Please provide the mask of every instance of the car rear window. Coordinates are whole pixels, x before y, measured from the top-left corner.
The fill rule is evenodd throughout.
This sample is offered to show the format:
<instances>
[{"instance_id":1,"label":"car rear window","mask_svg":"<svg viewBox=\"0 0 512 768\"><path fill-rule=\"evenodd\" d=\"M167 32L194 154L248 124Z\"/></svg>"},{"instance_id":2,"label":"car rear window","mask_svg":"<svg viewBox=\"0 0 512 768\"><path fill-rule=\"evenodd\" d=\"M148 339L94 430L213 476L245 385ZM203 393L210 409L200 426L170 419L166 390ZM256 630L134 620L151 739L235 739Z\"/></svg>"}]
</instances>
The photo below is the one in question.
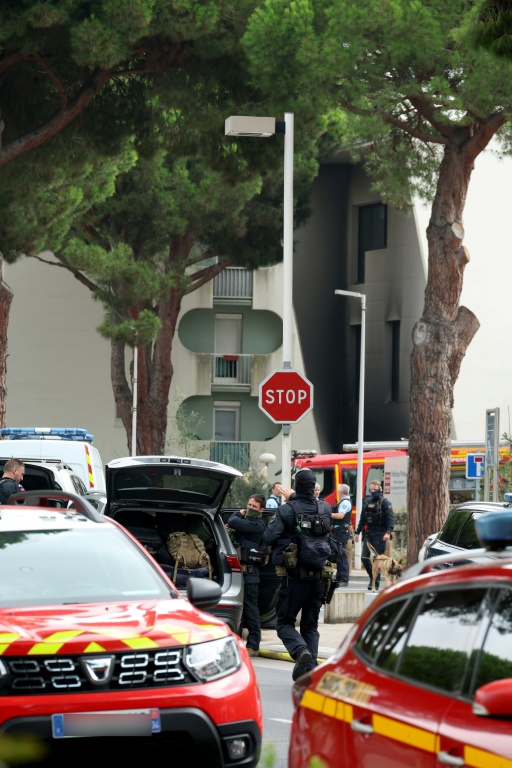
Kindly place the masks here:
<instances>
[{"instance_id":1,"label":"car rear window","mask_svg":"<svg viewBox=\"0 0 512 768\"><path fill-rule=\"evenodd\" d=\"M465 523L471 516L471 510L455 508L450 513L437 537L439 540L448 544L455 545L457 542L458 535L460 530Z\"/></svg>"},{"instance_id":2,"label":"car rear window","mask_svg":"<svg viewBox=\"0 0 512 768\"><path fill-rule=\"evenodd\" d=\"M219 496L227 481L223 475L209 471L207 476L201 475L201 470L180 466L171 466L167 465L147 466L133 467L115 470L113 500L134 499L181 502L189 504L199 504L211 507L216 506Z\"/></svg>"}]
</instances>

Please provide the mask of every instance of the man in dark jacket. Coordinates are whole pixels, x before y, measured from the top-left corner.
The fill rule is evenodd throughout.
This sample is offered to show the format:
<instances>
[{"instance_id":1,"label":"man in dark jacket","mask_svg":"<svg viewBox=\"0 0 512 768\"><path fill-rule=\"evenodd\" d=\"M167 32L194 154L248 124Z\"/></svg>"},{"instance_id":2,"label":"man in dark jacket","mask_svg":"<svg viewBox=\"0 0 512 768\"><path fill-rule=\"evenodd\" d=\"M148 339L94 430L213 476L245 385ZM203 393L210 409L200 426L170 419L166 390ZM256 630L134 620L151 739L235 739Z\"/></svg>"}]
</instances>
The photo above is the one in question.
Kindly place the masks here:
<instances>
[{"instance_id":1,"label":"man in dark jacket","mask_svg":"<svg viewBox=\"0 0 512 768\"><path fill-rule=\"evenodd\" d=\"M290 495L284 491L287 502L279 506L278 510L267 526L263 542L274 547L272 561L276 567L276 571L282 576L277 599L277 615L276 632L295 662L295 666L292 675L294 680L316 666L319 640L318 621L325 589L325 584L321 572L307 579L300 578L303 571L298 567L285 568L283 553L289 543L297 540L297 514L319 515L326 524L326 529L330 532L331 520L331 510L329 504L314 497L316 476L310 469L302 469L295 475L295 492ZM295 628L298 612L301 611L300 632Z\"/></svg>"},{"instance_id":2,"label":"man in dark jacket","mask_svg":"<svg viewBox=\"0 0 512 768\"><path fill-rule=\"evenodd\" d=\"M4 466L3 475L0 481L0 504L6 504L10 496L16 493L25 491L21 484L23 480L25 469L24 463L19 459L14 458L8 460Z\"/></svg>"},{"instance_id":3,"label":"man in dark jacket","mask_svg":"<svg viewBox=\"0 0 512 768\"><path fill-rule=\"evenodd\" d=\"M240 510L231 515L227 525L236 532L236 538L240 551L242 561L250 558L250 549L261 544L265 528L262 518L262 513L265 506L265 497L260 494L253 494L248 500L246 509ZM244 600L242 620L242 627L248 628L248 635L246 645L249 656L258 656L261 637L261 626L258 602L258 597L260 578L258 565L247 562L243 567L244 589Z\"/></svg>"},{"instance_id":4,"label":"man in dark jacket","mask_svg":"<svg viewBox=\"0 0 512 768\"><path fill-rule=\"evenodd\" d=\"M364 498L359 522L356 530L355 541L359 542L359 535L363 533L363 544L361 556L363 565L369 576L370 582L367 590L372 590L372 568L371 555L368 542L372 545L378 554L385 554L386 543L391 537L395 522L393 509L390 501L383 496L381 487L379 482L375 481L370 483L370 495ZM380 580L380 572L375 580L375 588L379 590Z\"/></svg>"}]
</instances>

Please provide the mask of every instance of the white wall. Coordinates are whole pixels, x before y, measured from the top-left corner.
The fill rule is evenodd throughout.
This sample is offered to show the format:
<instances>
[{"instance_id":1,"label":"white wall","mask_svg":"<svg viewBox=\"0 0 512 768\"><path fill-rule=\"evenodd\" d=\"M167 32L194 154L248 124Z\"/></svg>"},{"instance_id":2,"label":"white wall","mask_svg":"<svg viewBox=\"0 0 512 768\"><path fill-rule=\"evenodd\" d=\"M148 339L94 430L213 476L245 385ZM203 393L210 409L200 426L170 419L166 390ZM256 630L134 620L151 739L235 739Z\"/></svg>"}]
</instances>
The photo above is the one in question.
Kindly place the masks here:
<instances>
[{"instance_id":1,"label":"white wall","mask_svg":"<svg viewBox=\"0 0 512 768\"><path fill-rule=\"evenodd\" d=\"M115 407L110 378L110 344L95 331L103 319L102 306L91 299L89 291L63 269L46 266L34 259L23 259L14 265L4 265L4 279L14 292L8 331L7 390L7 427L72 427L85 428L94 435L94 442L104 463L116 457L129 455L124 427L115 418Z\"/></svg>"}]
</instances>

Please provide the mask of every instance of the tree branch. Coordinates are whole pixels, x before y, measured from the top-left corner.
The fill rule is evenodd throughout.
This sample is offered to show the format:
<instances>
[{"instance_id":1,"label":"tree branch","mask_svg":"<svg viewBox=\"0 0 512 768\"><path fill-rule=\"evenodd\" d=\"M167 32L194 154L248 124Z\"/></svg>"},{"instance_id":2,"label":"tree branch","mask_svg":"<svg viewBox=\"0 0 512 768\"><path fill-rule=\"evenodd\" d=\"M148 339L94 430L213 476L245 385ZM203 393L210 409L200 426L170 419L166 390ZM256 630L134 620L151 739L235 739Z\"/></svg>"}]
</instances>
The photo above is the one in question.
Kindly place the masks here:
<instances>
[{"instance_id":1,"label":"tree branch","mask_svg":"<svg viewBox=\"0 0 512 768\"><path fill-rule=\"evenodd\" d=\"M446 140L439 143L448 143L453 137L453 129L451 124L443 122L437 118L438 110L434 108L430 101L421 95L406 94L406 97L421 116L429 123Z\"/></svg>"},{"instance_id":2,"label":"tree branch","mask_svg":"<svg viewBox=\"0 0 512 768\"><path fill-rule=\"evenodd\" d=\"M100 288L92 281L88 278L79 270L66 263L66 261L62 259L58 261L52 261L45 259L38 255L32 257L46 264L66 269L69 272L80 282L92 292L100 292Z\"/></svg>"},{"instance_id":3,"label":"tree branch","mask_svg":"<svg viewBox=\"0 0 512 768\"><path fill-rule=\"evenodd\" d=\"M96 69L89 78L78 93L64 108L60 110L44 124L24 135L10 142L0 150L0 166L5 165L23 153L42 144L52 137L65 127L85 109L106 82L111 78L113 73L109 70Z\"/></svg>"},{"instance_id":4,"label":"tree branch","mask_svg":"<svg viewBox=\"0 0 512 768\"><path fill-rule=\"evenodd\" d=\"M380 112L380 117L386 124L395 126L411 136L425 143L434 143L444 145L448 144L448 139L437 135L432 135L416 129L389 113L385 112ZM377 110L365 109L355 106L349 102L345 102L342 98L337 101L346 110L364 117L375 117Z\"/></svg>"},{"instance_id":5,"label":"tree branch","mask_svg":"<svg viewBox=\"0 0 512 768\"><path fill-rule=\"evenodd\" d=\"M67 103L67 95L61 81L50 68L39 53L35 53L34 57L36 61L44 70L48 76L50 80L54 83L60 98L60 104L61 110L64 109Z\"/></svg>"},{"instance_id":6,"label":"tree branch","mask_svg":"<svg viewBox=\"0 0 512 768\"><path fill-rule=\"evenodd\" d=\"M190 289L185 293L189 294L198 289L211 280L218 274L233 263L233 259L227 259L222 262L206 267L194 274L191 278L192 283Z\"/></svg>"}]
</instances>

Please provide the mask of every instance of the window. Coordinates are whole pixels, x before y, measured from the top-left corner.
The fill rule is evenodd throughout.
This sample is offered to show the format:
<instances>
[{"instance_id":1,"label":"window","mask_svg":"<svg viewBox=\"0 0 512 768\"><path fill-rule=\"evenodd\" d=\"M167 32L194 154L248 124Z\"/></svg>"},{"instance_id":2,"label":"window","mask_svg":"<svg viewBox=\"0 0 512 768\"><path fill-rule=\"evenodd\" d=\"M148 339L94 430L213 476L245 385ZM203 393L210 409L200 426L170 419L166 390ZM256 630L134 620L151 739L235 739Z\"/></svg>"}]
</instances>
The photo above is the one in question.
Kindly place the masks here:
<instances>
[{"instance_id":1,"label":"window","mask_svg":"<svg viewBox=\"0 0 512 768\"><path fill-rule=\"evenodd\" d=\"M358 239L357 262L357 283L365 283L365 255L367 251L382 249L387 247L387 206L381 203L360 206L358 212Z\"/></svg>"},{"instance_id":2,"label":"window","mask_svg":"<svg viewBox=\"0 0 512 768\"><path fill-rule=\"evenodd\" d=\"M479 627L483 612L483 602L487 592L487 588L464 589L460 588L456 591L446 590L428 593L423 596L422 606L407 638L396 669L401 676L441 689L446 692L457 695L461 694L476 633Z\"/></svg>"},{"instance_id":3,"label":"window","mask_svg":"<svg viewBox=\"0 0 512 768\"><path fill-rule=\"evenodd\" d=\"M466 549L476 549L481 546L476 533L475 522L475 518L472 514L464 524L460 532L456 543L458 547Z\"/></svg>"},{"instance_id":4,"label":"window","mask_svg":"<svg viewBox=\"0 0 512 768\"><path fill-rule=\"evenodd\" d=\"M462 509L454 509L449 515L438 536L439 540L449 544L453 544L456 542L459 531L464 524L471 515L470 511Z\"/></svg>"},{"instance_id":5,"label":"window","mask_svg":"<svg viewBox=\"0 0 512 768\"><path fill-rule=\"evenodd\" d=\"M512 644L510 640L512 633L512 589L501 590L501 598L497 608L492 618L491 623L484 642L477 672L475 689L499 679L512 678Z\"/></svg>"},{"instance_id":6,"label":"window","mask_svg":"<svg viewBox=\"0 0 512 768\"><path fill-rule=\"evenodd\" d=\"M405 601L403 600L387 604L373 616L370 622L365 626L357 643L357 648L366 656L371 659L376 659L383 647L387 636L391 627L404 605Z\"/></svg>"},{"instance_id":7,"label":"window","mask_svg":"<svg viewBox=\"0 0 512 768\"><path fill-rule=\"evenodd\" d=\"M239 440L240 402L229 402L218 402L214 403L214 441L226 441L231 442Z\"/></svg>"},{"instance_id":8,"label":"window","mask_svg":"<svg viewBox=\"0 0 512 768\"><path fill-rule=\"evenodd\" d=\"M242 315L238 314L217 314L215 321L215 365L214 380L228 382L236 382L238 377L239 355L241 351L242 327Z\"/></svg>"},{"instance_id":9,"label":"window","mask_svg":"<svg viewBox=\"0 0 512 768\"><path fill-rule=\"evenodd\" d=\"M75 490L78 495L84 495L88 492L85 486L79 477L75 475L71 475L71 479Z\"/></svg>"},{"instance_id":10,"label":"window","mask_svg":"<svg viewBox=\"0 0 512 768\"><path fill-rule=\"evenodd\" d=\"M390 402L398 402L400 389L399 385L400 361L400 321L390 321L386 323L387 328L389 355L389 398Z\"/></svg>"},{"instance_id":11,"label":"window","mask_svg":"<svg viewBox=\"0 0 512 768\"><path fill-rule=\"evenodd\" d=\"M353 368L354 396L353 402L358 403L359 401L360 373L361 345L361 325L354 325L349 328L352 336L352 348L354 349L354 353L351 357Z\"/></svg>"}]
</instances>

